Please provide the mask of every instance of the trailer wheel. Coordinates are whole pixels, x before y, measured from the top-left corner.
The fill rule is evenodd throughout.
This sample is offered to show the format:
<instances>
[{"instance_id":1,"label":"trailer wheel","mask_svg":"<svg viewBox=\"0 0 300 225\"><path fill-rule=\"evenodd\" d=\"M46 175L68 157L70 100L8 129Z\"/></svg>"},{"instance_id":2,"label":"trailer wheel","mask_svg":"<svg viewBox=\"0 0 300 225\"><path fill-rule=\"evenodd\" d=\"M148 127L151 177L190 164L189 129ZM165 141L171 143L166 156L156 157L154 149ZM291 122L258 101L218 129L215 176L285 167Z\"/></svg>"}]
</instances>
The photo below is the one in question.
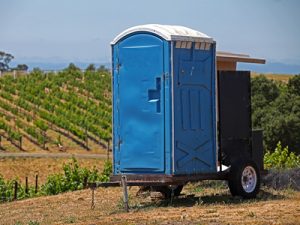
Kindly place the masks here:
<instances>
[{"instance_id":1,"label":"trailer wheel","mask_svg":"<svg viewBox=\"0 0 300 225\"><path fill-rule=\"evenodd\" d=\"M183 188L183 185L179 185L175 187L177 188L174 189L174 196L179 196Z\"/></svg>"},{"instance_id":2,"label":"trailer wheel","mask_svg":"<svg viewBox=\"0 0 300 225\"><path fill-rule=\"evenodd\" d=\"M167 200L167 198L171 198L172 192L172 190L173 188L174 196L179 196L183 188L183 185L177 185L175 186L154 186L153 185L152 190L159 192L161 192L164 196Z\"/></svg>"},{"instance_id":3,"label":"trailer wheel","mask_svg":"<svg viewBox=\"0 0 300 225\"><path fill-rule=\"evenodd\" d=\"M228 181L228 185L230 192L232 196L237 196L238 194L237 190L236 189L236 184L233 182L229 180Z\"/></svg>"},{"instance_id":4,"label":"trailer wheel","mask_svg":"<svg viewBox=\"0 0 300 225\"><path fill-rule=\"evenodd\" d=\"M246 199L255 198L260 188L260 173L258 168L256 164L253 160L247 159L249 160L239 160L234 163L231 165L228 183L229 188L232 195L234 196L238 195Z\"/></svg>"}]
</instances>

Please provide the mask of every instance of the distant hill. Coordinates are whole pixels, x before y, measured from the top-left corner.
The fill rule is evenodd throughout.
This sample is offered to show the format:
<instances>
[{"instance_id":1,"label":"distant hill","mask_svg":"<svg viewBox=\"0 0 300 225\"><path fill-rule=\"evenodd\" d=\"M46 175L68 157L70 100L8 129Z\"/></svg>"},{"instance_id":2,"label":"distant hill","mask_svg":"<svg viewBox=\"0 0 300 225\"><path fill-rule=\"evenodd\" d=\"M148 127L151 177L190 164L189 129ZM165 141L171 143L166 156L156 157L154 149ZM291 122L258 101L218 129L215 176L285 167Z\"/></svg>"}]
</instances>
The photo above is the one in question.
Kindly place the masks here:
<instances>
[{"instance_id":1,"label":"distant hill","mask_svg":"<svg viewBox=\"0 0 300 225\"><path fill-rule=\"evenodd\" d=\"M300 65L287 64L283 63L280 63L268 62L264 65L258 64L242 63L238 64L238 69L243 70L250 70L254 72L260 73L264 73L287 74L300 74ZM13 67L17 65L18 64L24 64L24 63L28 65L30 70L37 67L43 70L55 70L55 71L64 69L68 66L70 62L63 62L57 61L53 62L49 61L50 62L40 61L20 61L16 60L11 63L11 67ZM99 65L103 65L107 68L110 69L111 67L111 63L107 61L108 62L85 62L75 61L74 64L80 68L83 69L87 68L88 65L92 63L97 67L101 66Z\"/></svg>"},{"instance_id":2,"label":"distant hill","mask_svg":"<svg viewBox=\"0 0 300 225\"><path fill-rule=\"evenodd\" d=\"M34 69L35 68L40 68L41 70L52 71L58 71L62 70L67 67L71 63L69 62L42 62L34 61L36 62L13 61L15 62L11 63L11 67L14 67L18 65L19 64L25 64L29 66L29 69L30 71ZM78 62L74 61L76 62L71 62L73 63L78 67L81 69L86 69L90 64L94 64L96 68L97 68L102 65L109 69L111 68L111 63L107 62L102 62L104 63L98 62Z\"/></svg>"},{"instance_id":3,"label":"distant hill","mask_svg":"<svg viewBox=\"0 0 300 225\"><path fill-rule=\"evenodd\" d=\"M243 70L250 70L259 73L266 73L285 74L300 74L300 65L296 65L281 63L274 63L270 62L269 64L268 61L265 65L257 64L241 63L238 65L238 69Z\"/></svg>"}]
</instances>

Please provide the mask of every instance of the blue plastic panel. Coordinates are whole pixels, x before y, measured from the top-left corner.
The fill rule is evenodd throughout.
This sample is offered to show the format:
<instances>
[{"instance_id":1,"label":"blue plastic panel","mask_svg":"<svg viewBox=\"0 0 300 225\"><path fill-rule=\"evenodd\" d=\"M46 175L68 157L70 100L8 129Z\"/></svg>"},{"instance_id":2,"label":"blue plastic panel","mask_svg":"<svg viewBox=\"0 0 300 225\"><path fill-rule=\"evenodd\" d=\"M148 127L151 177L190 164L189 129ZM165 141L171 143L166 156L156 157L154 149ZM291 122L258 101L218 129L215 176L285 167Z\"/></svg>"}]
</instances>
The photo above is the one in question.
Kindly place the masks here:
<instances>
[{"instance_id":1,"label":"blue plastic panel","mask_svg":"<svg viewBox=\"0 0 300 225\"><path fill-rule=\"evenodd\" d=\"M113 79L114 91L113 89L114 109L114 173L164 173L165 169L165 148L164 91L164 42L159 38L153 35L141 33L133 35L121 41L113 47Z\"/></svg>"},{"instance_id":2,"label":"blue plastic panel","mask_svg":"<svg viewBox=\"0 0 300 225\"><path fill-rule=\"evenodd\" d=\"M209 50L196 50L192 47L191 49L174 48L174 129L174 163L175 174L193 174L207 172L216 172L216 149L215 142L216 138L215 131L216 127L215 120L215 93L214 46Z\"/></svg>"}]
</instances>

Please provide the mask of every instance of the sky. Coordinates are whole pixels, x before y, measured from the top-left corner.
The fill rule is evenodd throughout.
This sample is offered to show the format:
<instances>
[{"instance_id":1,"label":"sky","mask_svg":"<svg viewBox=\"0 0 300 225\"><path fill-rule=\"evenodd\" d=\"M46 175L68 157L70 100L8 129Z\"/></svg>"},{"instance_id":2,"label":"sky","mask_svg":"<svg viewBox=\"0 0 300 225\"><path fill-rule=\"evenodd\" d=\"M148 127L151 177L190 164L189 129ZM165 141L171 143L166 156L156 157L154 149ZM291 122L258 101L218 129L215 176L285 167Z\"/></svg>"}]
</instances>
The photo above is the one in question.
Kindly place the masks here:
<instances>
[{"instance_id":1,"label":"sky","mask_svg":"<svg viewBox=\"0 0 300 225\"><path fill-rule=\"evenodd\" d=\"M246 1L236 0L187 0L183 1L175 0L118 0L110 1L88 0L0 0L0 51L9 52L15 56L15 61L20 62L83 62L106 63L111 61L110 42L114 37L125 29L136 25L152 23L175 25L183 25L202 32L214 38L217 43L217 50L221 50L249 54L254 57L265 58L270 63L280 63L300 66L300 0L251 0Z\"/></svg>"}]
</instances>

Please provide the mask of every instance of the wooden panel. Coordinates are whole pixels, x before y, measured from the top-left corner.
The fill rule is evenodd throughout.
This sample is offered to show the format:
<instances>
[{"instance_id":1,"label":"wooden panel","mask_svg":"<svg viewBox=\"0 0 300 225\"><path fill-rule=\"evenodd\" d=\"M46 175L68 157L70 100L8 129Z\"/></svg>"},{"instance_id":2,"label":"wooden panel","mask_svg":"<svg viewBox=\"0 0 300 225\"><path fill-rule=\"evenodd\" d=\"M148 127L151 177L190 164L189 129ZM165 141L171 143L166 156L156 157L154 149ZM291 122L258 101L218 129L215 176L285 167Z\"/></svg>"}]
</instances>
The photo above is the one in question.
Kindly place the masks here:
<instances>
[{"instance_id":1,"label":"wooden panel","mask_svg":"<svg viewBox=\"0 0 300 225\"><path fill-rule=\"evenodd\" d=\"M217 61L217 71L236 71L236 65L237 63L233 61Z\"/></svg>"},{"instance_id":2,"label":"wooden panel","mask_svg":"<svg viewBox=\"0 0 300 225\"><path fill-rule=\"evenodd\" d=\"M228 62L228 61L239 62L252 63L265 64L266 60L265 59L253 58L248 55L244 54L239 54L227 52L217 51L217 61Z\"/></svg>"}]
</instances>

